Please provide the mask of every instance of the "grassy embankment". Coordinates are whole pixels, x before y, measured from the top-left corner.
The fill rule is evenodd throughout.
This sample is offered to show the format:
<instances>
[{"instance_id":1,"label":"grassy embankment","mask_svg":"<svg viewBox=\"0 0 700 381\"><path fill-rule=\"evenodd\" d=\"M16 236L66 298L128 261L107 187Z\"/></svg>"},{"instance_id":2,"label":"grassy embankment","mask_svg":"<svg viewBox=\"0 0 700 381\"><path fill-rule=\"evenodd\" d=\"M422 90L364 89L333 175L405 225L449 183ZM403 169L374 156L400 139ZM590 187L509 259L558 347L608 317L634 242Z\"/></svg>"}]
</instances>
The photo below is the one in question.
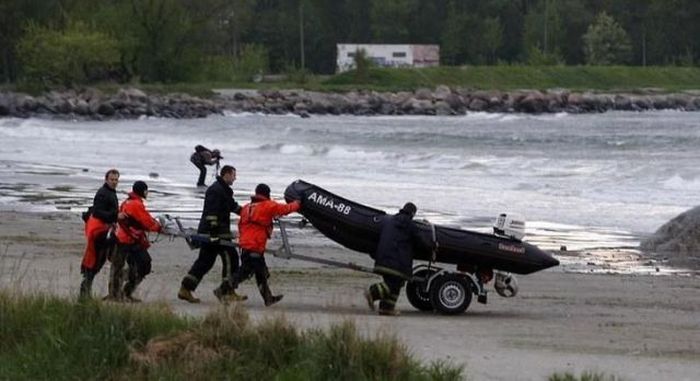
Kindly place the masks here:
<instances>
[{"instance_id":1,"label":"grassy embankment","mask_svg":"<svg viewBox=\"0 0 700 381\"><path fill-rule=\"evenodd\" d=\"M367 79L359 82L355 72L349 72L331 76L308 75L303 82L286 80L260 83L242 82L217 82L154 84L131 84L150 93L165 93L180 92L203 97L214 95L210 89L223 88L272 89L302 89L333 92L341 92L360 89L383 91L409 91L424 87L433 88L439 85L487 90L544 89L559 88L573 90L590 90L610 92L631 92L651 88L666 92L674 92L688 90L700 90L700 67L690 67L566 66L501 66L440 67L417 69L386 69L372 68L368 74ZM127 84L102 84L91 85L111 94ZM23 86L10 85L2 85L0 89L26 91L36 94L43 92Z\"/></svg>"},{"instance_id":2,"label":"grassy embankment","mask_svg":"<svg viewBox=\"0 0 700 381\"><path fill-rule=\"evenodd\" d=\"M418 69L372 69L366 87L382 90L408 90L420 87L432 87L442 84L450 86L483 89L511 90L516 89L542 89L561 88L573 90L630 91L641 89L652 88L669 91L700 89L700 68L676 67L629 67L621 66L605 67L583 66L477 66L473 67L441 67ZM328 89L336 87L340 88L358 86L353 84L356 75L353 71L334 76L322 83Z\"/></svg>"},{"instance_id":3,"label":"grassy embankment","mask_svg":"<svg viewBox=\"0 0 700 381\"><path fill-rule=\"evenodd\" d=\"M275 319L256 324L252 323L243 309L237 308L222 309L203 319L187 319L176 316L165 307L134 307L106 304L94 301L81 304L46 296L14 296L0 290L0 380L33 379L71 380L78 379L115 380L150 379L175 380L223 380L227 379L268 380L459 380L462 376L462 369L449 364L438 362L425 366L416 361L394 337L384 336L368 339L360 337L352 323L336 325L327 330L300 331L282 319Z\"/></svg>"},{"instance_id":4,"label":"grassy embankment","mask_svg":"<svg viewBox=\"0 0 700 381\"><path fill-rule=\"evenodd\" d=\"M144 90L161 93L179 91L195 94L206 95L209 89L220 88L283 89L298 88L320 91L339 92L361 89L384 91L411 91L421 87L433 88L440 85L486 90L545 89L559 88L573 90L589 90L613 92L632 92L644 89L656 89L663 92L672 92L688 90L700 90L700 68L676 67L630 67L552 66L477 66L473 67L443 67L416 69L370 69L368 80L358 83L355 71L331 76L309 76L304 83L284 81L255 84L249 83L215 83L156 85L143 85Z\"/></svg>"}]
</instances>

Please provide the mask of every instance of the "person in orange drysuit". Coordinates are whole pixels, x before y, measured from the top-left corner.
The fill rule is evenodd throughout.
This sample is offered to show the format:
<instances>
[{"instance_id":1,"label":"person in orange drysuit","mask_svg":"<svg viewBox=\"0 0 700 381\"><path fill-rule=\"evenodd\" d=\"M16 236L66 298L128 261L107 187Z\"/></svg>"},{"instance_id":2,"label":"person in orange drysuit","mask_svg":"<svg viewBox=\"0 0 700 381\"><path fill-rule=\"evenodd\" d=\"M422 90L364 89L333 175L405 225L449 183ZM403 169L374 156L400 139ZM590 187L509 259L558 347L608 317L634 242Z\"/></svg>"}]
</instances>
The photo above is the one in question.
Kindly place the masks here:
<instances>
[{"instance_id":1,"label":"person in orange drysuit","mask_svg":"<svg viewBox=\"0 0 700 381\"><path fill-rule=\"evenodd\" d=\"M81 273L83 277L80 287L80 298L82 299L90 297L92 285L95 276L101 269L114 246L113 236L107 234L118 220L125 216L117 211L119 207L116 191L120 175L118 170L112 168L106 172L104 185L95 193L93 204L83 216L85 223L86 246L81 264Z\"/></svg>"},{"instance_id":2,"label":"person in orange drysuit","mask_svg":"<svg viewBox=\"0 0 700 381\"><path fill-rule=\"evenodd\" d=\"M125 218L119 221L116 232L118 247L112 262L113 269L110 290L110 297L120 300L139 302L133 295L136 288L151 270L151 258L147 250L151 245L145 232L159 232L162 228L161 224L150 215L143 203L148 194L148 185L142 181L136 181L133 185L132 189L127 198L121 205L119 211L124 214ZM124 262L128 263L127 282L121 287Z\"/></svg>"},{"instance_id":3,"label":"person in orange drysuit","mask_svg":"<svg viewBox=\"0 0 700 381\"><path fill-rule=\"evenodd\" d=\"M245 205L241 210L239 222L239 245L241 249L241 266L234 276L233 284L236 289L239 283L249 278L254 274L258 288L266 306L269 306L280 301L284 295L273 295L267 281L270 275L264 257L267 240L271 235L273 227L273 220L278 217L298 211L302 205L297 201L287 204L278 203L270 199L270 187L265 184L259 184L255 190L255 195L251 198L251 202Z\"/></svg>"}]
</instances>

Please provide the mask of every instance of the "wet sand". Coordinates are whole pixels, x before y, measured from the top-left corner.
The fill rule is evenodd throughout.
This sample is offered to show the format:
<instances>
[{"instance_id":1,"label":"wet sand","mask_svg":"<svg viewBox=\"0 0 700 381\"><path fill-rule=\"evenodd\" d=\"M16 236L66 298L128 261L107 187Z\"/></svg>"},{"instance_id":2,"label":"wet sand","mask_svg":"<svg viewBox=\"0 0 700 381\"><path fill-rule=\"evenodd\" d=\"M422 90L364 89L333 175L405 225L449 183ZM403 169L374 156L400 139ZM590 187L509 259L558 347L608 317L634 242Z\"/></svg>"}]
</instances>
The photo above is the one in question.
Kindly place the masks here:
<instances>
[{"instance_id":1,"label":"wet sand","mask_svg":"<svg viewBox=\"0 0 700 381\"><path fill-rule=\"evenodd\" d=\"M465 365L465 375L471 380L544 380L553 373L591 371L619 376L626 380L698 380L700 374L700 276L686 273L682 275L634 275L566 272L559 268L519 277L520 293L515 298L505 299L492 292L488 304L473 303L464 315L445 316L415 311L402 294L398 307L403 314L396 318L377 316L369 311L362 296L363 289L378 278L372 275L337 269L313 267L270 258L273 291L285 294L283 302L265 309L252 281L243 284L240 290L251 298L244 303L253 319L262 319L280 314L304 328L321 327L344 320L354 320L361 331L369 335L384 332L395 333L420 359L442 359ZM75 298L80 280L79 265L84 245L81 219L74 213L30 213L0 212L0 287L5 289L47 293ZM219 306L211 292L216 287L220 269L218 262L196 291L204 303L194 306L176 299L180 280L196 257L181 239L166 239L153 245L154 273L146 278L138 292L146 304L166 303L181 315L202 316ZM294 251L308 255L359 258L343 249L297 246ZM98 295L106 294L107 266L96 278L94 291Z\"/></svg>"}]
</instances>

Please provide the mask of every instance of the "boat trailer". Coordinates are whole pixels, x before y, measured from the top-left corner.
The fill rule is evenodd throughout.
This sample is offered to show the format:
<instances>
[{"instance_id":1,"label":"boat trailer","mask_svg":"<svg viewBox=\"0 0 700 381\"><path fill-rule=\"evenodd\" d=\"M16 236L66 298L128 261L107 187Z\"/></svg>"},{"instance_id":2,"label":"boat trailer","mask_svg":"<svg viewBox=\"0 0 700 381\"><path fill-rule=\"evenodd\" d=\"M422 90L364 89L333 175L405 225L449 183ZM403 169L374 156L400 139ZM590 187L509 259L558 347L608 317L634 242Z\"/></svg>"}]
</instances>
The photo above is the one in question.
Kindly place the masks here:
<instances>
[{"instance_id":1,"label":"boat trailer","mask_svg":"<svg viewBox=\"0 0 700 381\"><path fill-rule=\"evenodd\" d=\"M472 301L472 295L476 295L479 303L486 304L488 299L488 289L484 285L494 277L494 288L499 295L505 297L512 297L516 295L518 290L516 278L510 273L499 271L488 271L480 272L477 268L471 271L451 270L438 266L432 261L414 266L412 278L407 282L405 291L409 303L415 308L421 311L436 311L442 314L451 315L464 313ZM277 258L299 260L317 264L367 273L376 274L372 268L351 262L345 262L294 253L292 249L287 231L287 227L304 228L309 224L304 218L299 222L292 222L275 218L274 223L279 230L282 244L279 248L266 251ZM211 242L209 235L197 233L195 229L185 228L178 217L173 217L167 214L159 217L165 235L184 238L191 250L199 248L202 244ZM216 244L232 247L239 247L236 240L219 240Z\"/></svg>"}]
</instances>

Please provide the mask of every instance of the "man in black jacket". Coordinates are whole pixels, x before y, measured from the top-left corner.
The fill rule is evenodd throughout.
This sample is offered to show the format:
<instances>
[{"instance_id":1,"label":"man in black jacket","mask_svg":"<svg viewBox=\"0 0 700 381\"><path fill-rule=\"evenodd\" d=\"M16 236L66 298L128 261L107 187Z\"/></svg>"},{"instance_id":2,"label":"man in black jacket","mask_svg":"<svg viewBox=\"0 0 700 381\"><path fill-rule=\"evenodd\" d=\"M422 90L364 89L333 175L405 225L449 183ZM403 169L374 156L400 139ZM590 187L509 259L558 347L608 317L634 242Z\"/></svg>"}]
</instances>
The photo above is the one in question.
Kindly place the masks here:
<instances>
[{"instance_id":1,"label":"man in black jacket","mask_svg":"<svg viewBox=\"0 0 700 381\"><path fill-rule=\"evenodd\" d=\"M365 296L371 309L374 310L374 301L379 301L379 314L393 316L400 315L395 306L404 282L412 277L413 257L413 243L419 240L417 228L412 220L417 210L416 206L409 202L396 214L392 216L386 216L383 221L378 246L374 257L375 261L374 272L382 275L383 281L372 285L365 292Z\"/></svg>"},{"instance_id":2,"label":"man in black jacket","mask_svg":"<svg viewBox=\"0 0 700 381\"><path fill-rule=\"evenodd\" d=\"M192 293L197 287L204 275L210 271L214 264L217 256L221 257L223 263L222 280L221 285L213 291L215 295L223 304L232 301L246 300L245 296L236 294L232 284L233 274L238 270L239 262L237 250L230 244L233 237L230 224L230 213L240 214L241 206L233 199L233 191L231 187L236 178L236 168L226 165L222 169L215 183L206 190L203 210L198 229L198 234L209 234L210 242L202 244L198 257L187 274L183 279L178 294L178 298L193 303L201 302ZM224 246L223 243L230 243Z\"/></svg>"},{"instance_id":3,"label":"man in black jacket","mask_svg":"<svg viewBox=\"0 0 700 381\"><path fill-rule=\"evenodd\" d=\"M105 183L96 193L92 206L84 216L85 222L86 247L81 265L81 271L83 278L80 288L80 298L90 297L92 283L96 274L100 271L108 256L108 252L115 244L108 239L108 233L117 221L124 218L124 214L118 212L119 206L116 191L120 175L118 170L111 169L105 173Z\"/></svg>"}]
</instances>

